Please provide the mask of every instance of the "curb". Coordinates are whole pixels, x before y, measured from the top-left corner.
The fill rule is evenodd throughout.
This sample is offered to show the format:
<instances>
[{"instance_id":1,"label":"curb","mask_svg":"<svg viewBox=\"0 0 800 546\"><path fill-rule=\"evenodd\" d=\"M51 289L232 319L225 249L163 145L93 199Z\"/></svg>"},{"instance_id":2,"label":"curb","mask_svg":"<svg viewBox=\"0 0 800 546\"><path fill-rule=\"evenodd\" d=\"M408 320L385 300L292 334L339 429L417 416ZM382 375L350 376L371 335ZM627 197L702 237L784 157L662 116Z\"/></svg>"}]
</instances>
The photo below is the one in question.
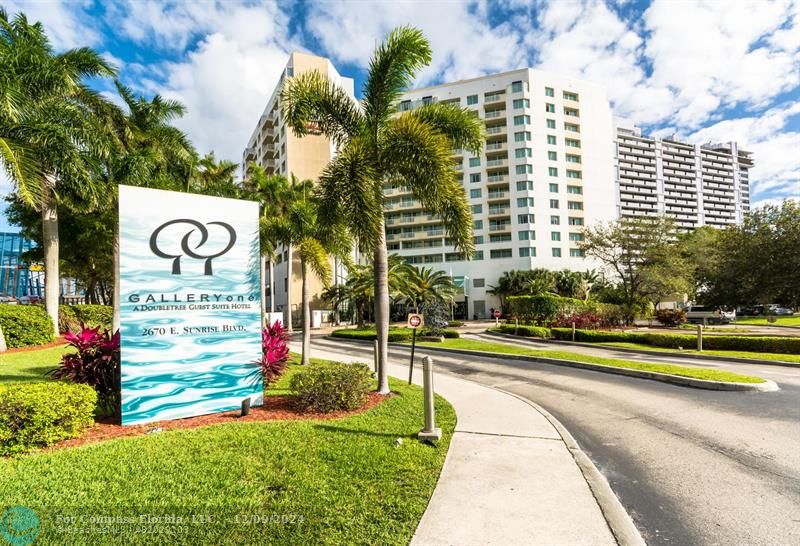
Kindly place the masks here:
<instances>
[{"instance_id":1,"label":"curb","mask_svg":"<svg viewBox=\"0 0 800 546\"><path fill-rule=\"evenodd\" d=\"M743 363L747 364L768 365L793 368L800 368L800 364L791 362L770 360L753 359L749 359L737 357L728 357L712 355L707 355L687 354L675 351L676 352L646 350L618 347L611 345L599 345L588 342L577 342L521 336L486 330L483 332L479 332L478 335L483 334L517 340L533 340L545 343L550 343L560 345L583 347L593 347L630 353L664 357L664 356L688 359L696 359L714 361Z\"/></svg>"},{"instance_id":2,"label":"curb","mask_svg":"<svg viewBox=\"0 0 800 546\"><path fill-rule=\"evenodd\" d=\"M558 432L582 473L606 520L612 533L620 546L646 546L646 543L638 530L629 514L613 491L608 481L582 449L568 430L549 412L537 403L516 394L497 387L490 387L496 390L516 398L528 404L545 417Z\"/></svg>"},{"instance_id":3,"label":"curb","mask_svg":"<svg viewBox=\"0 0 800 546\"><path fill-rule=\"evenodd\" d=\"M600 372L658 381L688 387L708 390L727 391L770 392L780 390L779 386L771 380L766 380L762 383L745 383L723 382L698 379L662 373L614 367L596 364L542 357L496 353L449 348L442 348L425 345L422 350L431 350L435 352L441 352L532 362L571 367ZM366 340L357 340L325 336L329 339L339 341L354 342L366 344L371 342ZM390 345L402 347L407 345L395 343L390 343Z\"/></svg>"}]
</instances>

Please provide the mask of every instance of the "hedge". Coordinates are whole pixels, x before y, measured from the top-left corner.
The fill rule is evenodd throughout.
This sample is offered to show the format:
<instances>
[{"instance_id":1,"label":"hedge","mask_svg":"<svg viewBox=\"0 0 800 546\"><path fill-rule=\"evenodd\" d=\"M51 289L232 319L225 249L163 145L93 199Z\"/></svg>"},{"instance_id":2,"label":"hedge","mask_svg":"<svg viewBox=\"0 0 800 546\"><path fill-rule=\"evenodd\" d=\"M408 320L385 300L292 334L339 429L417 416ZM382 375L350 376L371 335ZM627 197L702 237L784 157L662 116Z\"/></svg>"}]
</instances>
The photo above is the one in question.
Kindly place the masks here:
<instances>
[{"instance_id":1,"label":"hedge","mask_svg":"<svg viewBox=\"0 0 800 546\"><path fill-rule=\"evenodd\" d=\"M800 354L800 338L784 337L719 336L715 335L708 335L703 337L703 348L709 350L719 350L790 354ZM623 332L615 332L588 330L576 330L575 341L597 343L601 342L634 343L644 344L662 348L676 349L680 347L687 349L696 348L696 336L692 335ZM553 328L551 332L553 337L560 340L572 340L572 335L571 329L563 328Z\"/></svg>"},{"instance_id":2,"label":"hedge","mask_svg":"<svg viewBox=\"0 0 800 546\"><path fill-rule=\"evenodd\" d=\"M376 339L376 333L375 329L341 329L332 331L332 336L345 339L372 340ZM388 342L399 342L410 341L412 338L412 330L409 328L390 328L388 338ZM460 332L450 329L444 329L441 335L446 338L460 338ZM425 328L420 328L417 333L418 336L422 336L429 335L429 331Z\"/></svg>"},{"instance_id":3,"label":"hedge","mask_svg":"<svg viewBox=\"0 0 800 546\"><path fill-rule=\"evenodd\" d=\"M297 405L305 411L321 412L325 413L342 410L353 410L359 408L367 399L367 394L370 389L372 381L372 372L365 364L347 364L339 362L323 361L313 363L297 372L290 380L290 389L295 396Z\"/></svg>"},{"instance_id":4,"label":"hedge","mask_svg":"<svg viewBox=\"0 0 800 546\"><path fill-rule=\"evenodd\" d=\"M523 325L516 326L512 324L503 324L496 328L492 328L491 330L524 337L538 337L548 339L551 334L549 328L533 326Z\"/></svg>"},{"instance_id":5,"label":"hedge","mask_svg":"<svg viewBox=\"0 0 800 546\"><path fill-rule=\"evenodd\" d=\"M70 330L78 330L81 322L90 327L100 326L101 328L110 330L112 328L113 314L113 306L101 305L79 304L81 305L59 305L59 325L62 332Z\"/></svg>"},{"instance_id":6,"label":"hedge","mask_svg":"<svg viewBox=\"0 0 800 546\"><path fill-rule=\"evenodd\" d=\"M0 324L6 341L7 347L12 348L45 344L54 341L53 324L42 306L36 305L15 305L1 304L0 309Z\"/></svg>"},{"instance_id":7,"label":"hedge","mask_svg":"<svg viewBox=\"0 0 800 546\"><path fill-rule=\"evenodd\" d=\"M56 382L17 385L0 390L0 456L4 456L24 453L36 448L46 447L64 439L77 437L83 430L94 422L94 414L97 398L96 392L91 386Z\"/></svg>"}]
</instances>

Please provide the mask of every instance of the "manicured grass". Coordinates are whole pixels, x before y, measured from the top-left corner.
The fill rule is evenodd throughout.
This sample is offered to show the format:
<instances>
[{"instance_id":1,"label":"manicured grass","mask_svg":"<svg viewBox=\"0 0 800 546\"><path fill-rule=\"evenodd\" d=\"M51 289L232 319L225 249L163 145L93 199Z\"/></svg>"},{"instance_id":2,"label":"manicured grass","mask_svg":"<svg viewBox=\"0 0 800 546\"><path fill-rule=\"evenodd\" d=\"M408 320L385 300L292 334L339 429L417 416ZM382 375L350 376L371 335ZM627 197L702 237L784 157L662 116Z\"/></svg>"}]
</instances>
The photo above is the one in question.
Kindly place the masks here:
<instances>
[{"instance_id":1,"label":"manicured grass","mask_svg":"<svg viewBox=\"0 0 800 546\"><path fill-rule=\"evenodd\" d=\"M41 544L249 544L408 544L436 484L455 424L454 410L443 398L436 401L437 419L445 434L437 449L420 443L414 438L423 423L422 389L392 380L395 396L365 413L340 420L235 423L160 433L0 461L0 506L22 505L34 509L42 520ZM184 517L179 524L156 524L138 519L143 515ZM107 523L112 516L133 518L134 524ZM70 534L67 530L95 527L90 534ZM287 376L271 390L274 395L288 380ZM71 516L78 518L73 524L64 519Z\"/></svg>"},{"instance_id":2,"label":"manicured grass","mask_svg":"<svg viewBox=\"0 0 800 546\"><path fill-rule=\"evenodd\" d=\"M45 349L0 354L0 385L47 381L51 379L45 374L58 366L62 355L75 350L65 346L58 346Z\"/></svg>"},{"instance_id":3,"label":"manicured grass","mask_svg":"<svg viewBox=\"0 0 800 546\"><path fill-rule=\"evenodd\" d=\"M648 363L598 357L564 351L539 350L520 346L474 340L460 339L447 339L442 343L432 343L422 342L417 345L447 348L453 348L507 354L533 356L598 364L620 368L649 371L706 380L745 383L763 383L765 379L720 370L696 367Z\"/></svg>"},{"instance_id":4,"label":"manicured grass","mask_svg":"<svg viewBox=\"0 0 800 546\"><path fill-rule=\"evenodd\" d=\"M776 325L783 326L800 327L800 315L796 315L792 316L780 316L776 317L776 323L772 324L767 321L767 317L749 317L737 318L737 324L760 325L765 326Z\"/></svg>"},{"instance_id":5,"label":"manicured grass","mask_svg":"<svg viewBox=\"0 0 800 546\"><path fill-rule=\"evenodd\" d=\"M698 355L705 355L738 358L777 361L796 363L800 364L800 355L775 353L764 353L737 351L707 350L700 352L694 349L685 349L681 351L665 348L656 347L651 345L632 343L626 343L602 342L594 344L604 346L637 349L670 353L674 353Z\"/></svg>"}]
</instances>

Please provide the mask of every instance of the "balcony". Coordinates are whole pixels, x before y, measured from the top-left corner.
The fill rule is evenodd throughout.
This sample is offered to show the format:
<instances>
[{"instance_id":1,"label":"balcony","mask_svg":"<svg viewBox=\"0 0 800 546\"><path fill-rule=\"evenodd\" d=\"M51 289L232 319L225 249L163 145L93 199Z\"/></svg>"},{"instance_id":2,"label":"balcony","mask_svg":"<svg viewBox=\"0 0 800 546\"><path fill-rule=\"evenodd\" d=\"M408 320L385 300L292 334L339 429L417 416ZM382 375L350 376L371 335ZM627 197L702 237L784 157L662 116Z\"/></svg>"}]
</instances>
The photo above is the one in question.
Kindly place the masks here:
<instances>
[{"instance_id":1,"label":"balcony","mask_svg":"<svg viewBox=\"0 0 800 546\"><path fill-rule=\"evenodd\" d=\"M485 114L485 119L494 119L502 117L505 117L506 113L506 109L500 109L502 110L487 111Z\"/></svg>"},{"instance_id":2,"label":"balcony","mask_svg":"<svg viewBox=\"0 0 800 546\"><path fill-rule=\"evenodd\" d=\"M511 225L509 221L505 223L491 224L489 226L489 231L492 232L504 232L509 230Z\"/></svg>"},{"instance_id":3,"label":"balcony","mask_svg":"<svg viewBox=\"0 0 800 546\"><path fill-rule=\"evenodd\" d=\"M498 151L502 151L507 150L507 142L503 141L498 141L500 142L495 142L487 143L485 147L486 152Z\"/></svg>"},{"instance_id":4,"label":"balcony","mask_svg":"<svg viewBox=\"0 0 800 546\"><path fill-rule=\"evenodd\" d=\"M508 159L503 158L497 159L487 160L486 165L487 169L492 169L502 167L508 167Z\"/></svg>"},{"instance_id":5,"label":"balcony","mask_svg":"<svg viewBox=\"0 0 800 546\"><path fill-rule=\"evenodd\" d=\"M497 175L489 175L487 178L487 184L498 184L507 183L509 178L507 174L499 174Z\"/></svg>"},{"instance_id":6,"label":"balcony","mask_svg":"<svg viewBox=\"0 0 800 546\"><path fill-rule=\"evenodd\" d=\"M486 128L486 134L488 135L499 134L505 133L507 128L505 125L497 126L495 126Z\"/></svg>"},{"instance_id":7,"label":"balcony","mask_svg":"<svg viewBox=\"0 0 800 546\"><path fill-rule=\"evenodd\" d=\"M509 207L494 207L490 206L488 209L488 216L509 216L510 211Z\"/></svg>"},{"instance_id":8,"label":"balcony","mask_svg":"<svg viewBox=\"0 0 800 546\"><path fill-rule=\"evenodd\" d=\"M499 93L484 94L484 104L489 104L503 102L505 101L505 92Z\"/></svg>"}]
</instances>

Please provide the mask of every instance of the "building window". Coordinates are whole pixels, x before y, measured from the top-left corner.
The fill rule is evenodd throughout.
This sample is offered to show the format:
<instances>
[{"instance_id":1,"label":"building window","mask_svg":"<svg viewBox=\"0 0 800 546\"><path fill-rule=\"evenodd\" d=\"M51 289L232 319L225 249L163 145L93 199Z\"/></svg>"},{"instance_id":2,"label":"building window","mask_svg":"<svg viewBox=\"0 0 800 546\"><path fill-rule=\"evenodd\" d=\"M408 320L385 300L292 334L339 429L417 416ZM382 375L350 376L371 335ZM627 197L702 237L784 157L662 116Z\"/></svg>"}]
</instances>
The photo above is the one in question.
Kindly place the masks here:
<instances>
[{"instance_id":1,"label":"building window","mask_svg":"<svg viewBox=\"0 0 800 546\"><path fill-rule=\"evenodd\" d=\"M516 174L532 174L532 165L516 165L515 170Z\"/></svg>"},{"instance_id":2,"label":"building window","mask_svg":"<svg viewBox=\"0 0 800 546\"><path fill-rule=\"evenodd\" d=\"M522 257L528 257L535 256L535 248L527 247L520 247L519 250L519 256Z\"/></svg>"},{"instance_id":3,"label":"building window","mask_svg":"<svg viewBox=\"0 0 800 546\"><path fill-rule=\"evenodd\" d=\"M411 101L409 100L405 100L400 103L400 111L407 111L411 109Z\"/></svg>"},{"instance_id":4,"label":"building window","mask_svg":"<svg viewBox=\"0 0 800 546\"><path fill-rule=\"evenodd\" d=\"M480 198L482 194L482 192L480 188L475 188L477 189L471 189L470 192L470 198L474 199L476 198Z\"/></svg>"},{"instance_id":5,"label":"building window","mask_svg":"<svg viewBox=\"0 0 800 546\"><path fill-rule=\"evenodd\" d=\"M566 108L565 106L564 111L564 115L572 117L578 117L580 112L576 109L572 108Z\"/></svg>"},{"instance_id":6,"label":"building window","mask_svg":"<svg viewBox=\"0 0 800 546\"><path fill-rule=\"evenodd\" d=\"M571 194L582 195L582 189L580 186L568 185L567 188L567 193Z\"/></svg>"},{"instance_id":7,"label":"building window","mask_svg":"<svg viewBox=\"0 0 800 546\"><path fill-rule=\"evenodd\" d=\"M476 230L482 230L483 228L483 221L481 220L474 220L473 225L473 229Z\"/></svg>"},{"instance_id":8,"label":"building window","mask_svg":"<svg viewBox=\"0 0 800 546\"><path fill-rule=\"evenodd\" d=\"M550 224L553 225L560 225L560 217L557 215L551 215L550 218Z\"/></svg>"},{"instance_id":9,"label":"building window","mask_svg":"<svg viewBox=\"0 0 800 546\"><path fill-rule=\"evenodd\" d=\"M585 257L585 253L583 249L570 249L570 256L573 257L581 257L581 258Z\"/></svg>"},{"instance_id":10,"label":"building window","mask_svg":"<svg viewBox=\"0 0 800 546\"><path fill-rule=\"evenodd\" d=\"M545 87L545 95L549 97L554 97L554 92L553 88L549 87Z\"/></svg>"},{"instance_id":11,"label":"building window","mask_svg":"<svg viewBox=\"0 0 800 546\"><path fill-rule=\"evenodd\" d=\"M525 98L521 98L523 99L514 99L512 103L513 108L516 109L521 109L530 107L530 104L529 99Z\"/></svg>"},{"instance_id":12,"label":"building window","mask_svg":"<svg viewBox=\"0 0 800 546\"><path fill-rule=\"evenodd\" d=\"M523 180L525 181L517 181L516 185L517 191L532 191L533 189L533 181L527 180Z\"/></svg>"},{"instance_id":13,"label":"building window","mask_svg":"<svg viewBox=\"0 0 800 546\"><path fill-rule=\"evenodd\" d=\"M565 130L575 132L580 132L580 129L579 125L565 122L564 125Z\"/></svg>"},{"instance_id":14,"label":"building window","mask_svg":"<svg viewBox=\"0 0 800 546\"><path fill-rule=\"evenodd\" d=\"M581 171L571 170L567 170L566 172L567 178L580 179L582 178L582 174Z\"/></svg>"},{"instance_id":15,"label":"building window","mask_svg":"<svg viewBox=\"0 0 800 546\"><path fill-rule=\"evenodd\" d=\"M584 241L584 237L583 233L578 233L573 232L569 233L569 240L572 241L577 241L579 242Z\"/></svg>"},{"instance_id":16,"label":"building window","mask_svg":"<svg viewBox=\"0 0 800 546\"><path fill-rule=\"evenodd\" d=\"M563 94L563 99L573 101L577 102L578 100L578 95L575 93L564 91Z\"/></svg>"},{"instance_id":17,"label":"building window","mask_svg":"<svg viewBox=\"0 0 800 546\"><path fill-rule=\"evenodd\" d=\"M532 214L519 214L518 217L518 224L531 224L535 223L535 216Z\"/></svg>"},{"instance_id":18,"label":"building window","mask_svg":"<svg viewBox=\"0 0 800 546\"><path fill-rule=\"evenodd\" d=\"M473 173L471 174L470 175L470 183L477 183L481 181L481 174L479 173Z\"/></svg>"},{"instance_id":19,"label":"building window","mask_svg":"<svg viewBox=\"0 0 800 546\"><path fill-rule=\"evenodd\" d=\"M497 249L490 251L490 257L493 259L508 258L512 258L513 254L511 249Z\"/></svg>"},{"instance_id":20,"label":"building window","mask_svg":"<svg viewBox=\"0 0 800 546\"><path fill-rule=\"evenodd\" d=\"M467 105L474 105L478 103L478 95L469 95L467 98Z\"/></svg>"},{"instance_id":21,"label":"building window","mask_svg":"<svg viewBox=\"0 0 800 546\"><path fill-rule=\"evenodd\" d=\"M580 141L575 139L571 139L567 138L565 141L566 146L570 147L579 148L580 148Z\"/></svg>"},{"instance_id":22,"label":"building window","mask_svg":"<svg viewBox=\"0 0 800 546\"><path fill-rule=\"evenodd\" d=\"M554 231L552 232L551 233L551 241L553 241L560 242L561 240L560 232Z\"/></svg>"},{"instance_id":23,"label":"building window","mask_svg":"<svg viewBox=\"0 0 800 546\"><path fill-rule=\"evenodd\" d=\"M559 248L552 248L552 256L555 257L561 257L561 249Z\"/></svg>"},{"instance_id":24,"label":"building window","mask_svg":"<svg viewBox=\"0 0 800 546\"><path fill-rule=\"evenodd\" d=\"M477 278L472 280L473 288L484 288L485 286L485 279L481 278Z\"/></svg>"},{"instance_id":25,"label":"building window","mask_svg":"<svg viewBox=\"0 0 800 546\"><path fill-rule=\"evenodd\" d=\"M557 152L555 151L548 151L548 160L556 161L557 159Z\"/></svg>"},{"instance_id":26,"label":"building window","mask_svg":"<svg viewBox=\"0 0 800 546\"><path fill-rule=\"evenodd\" d=\"M516 115L518 116L514 116L513 121L515 126L530 124L530 116L528 115Z\"/></svg>"},{"instance_id":27,"label":"building window","mask_svg":"<svg viewBox=\"0 0 800 546\"><path fill-rule=\"evenodd\" d=\"M573 210L583 210L583 202L569 201L568 204L568 209Z\"/></svg>"},{"instance_id":28,"label":"building window","mask_svg":"<svg viewBox=\"0 0 800 546\"><path fill-rule=\"evenodd\" d=\"M568 220L569 225L576 226L583 226L584 224L583 218L577 217L569 217Z\"/></svg>"},{"instance_id":29,"label":"building window","mask_svg":"<svg viewBox=\"0 0 800 546\"><path fill-rule=\"evenodd\" d=\"M527 207L533 207L534 205L534 198L532 197L520 197L522 198L517 198L517 206L522 208Z\"/></svg>"},{"instance_id":30,"label":"building window","mask_svg":"<svg viewBox=\"0 0 800 546\"><path fill-rule=\"evenodd\" d=\"M484 256L484 252L482 250L478 250L473 253L473 260L483 260Z\"/></svg>"},{"instance_id":31,"label":"building window","mask_svg":"<svg viewBox=\"0 0 800 546\"><path fill-rule=\"evenodd\" d=\"M554 129L556 128L556 124L555 120L551 119L547 119L546 121L548 130L549 129Z\"/></svg>"},{"instance_id":32,"label":"building window","mask_svg":"<svg viewBox=\"0 0 800 546\"><path fill-rule=\"evenodd\" d=\"M475 214L481 214L482 212L482 204L472 205L472 213Z\"/></svg>"},{"instance_id":33,"label":"building window","mask_svg":"<svg viewBox=\"0 0 800 546\"><path fill-rule=\"evenodd\" d=\"M581 157L578 155L570 154L566 154L566 160L567 162L580 164L581 162Z\"/></svg>"},{"instance_id":34,"label":"building window","mask_svg":"<svg viewBox=\"0 0 800 546\"><path fill-rule=\"evenodd\" d=\"M558 175L558 169L555 167L548 167L548 172L549 176L553 177L557 177Z\"/></svg>"},{"instance_id":35,"label":"building window","mask_svg":"<svg viewBox=\"0 0 800 546\"><path fill-rule=\"evenodd\" d=\"M527 131L522 131L520 132L516 132L515 135L515 141L517 142L530 141L531 139L531 132Z\"/></svg>"},{"instance_id":36,"label":"building window","mask_svg":"<svg viewBox=\"0 0 800 546\"><path fill-rule=\"evenodd\" d=\"M522 158L531 157L532 155L532 150L529 148L517 148L515 151L515 157L518 158Z\"/></svg>"},{"instance_id":37,"label":"building window","mask_svg":"<svg viewBox=\"0 0 800 546\"><path fill-rule=\"evenodd\" d=\"M551 103L546 103L546 112L551 113L555 113L555 105Z\"/></svg>"},{"instance_id":38,"label":"building window","mask_svg":"<svg viewBox=\"0 0 800 546\"><path fill-rule=\"evenodd\" d=\"M549 183L549 191L552 193L558 193L559 189L559 187L557 183Z\"/></svg>"},{"instance_id":39,"label":"building window","mask_svg":"<svg viewBox=\"0 0 800 546\"><path fill-rule=\"evenodd\" d=\"M474 236L473 239L475 245L483 244L484 242L484 236L482 235L478 235L480 236Z\"/></svg>"},{"instance_id":40,"label":"building window","mask_svg":"<svg viewBox=\"0 0 800 546\"><path fill-rule=\"evenodd\" d=\"M556 137L555 135L547 135L547 144L550 145L556 145L557 142Z\"/></svg>"},{"instance_id":41,"label":"building window","mask_svg":"<svg viewBox=\"0 0 800 546\"><path fill-rule=\"evenodd\" d=\"M472 157L470 158L469 159L469 166L472 167L476 167L481 165L480 157Z\"/></svg>"},{"instance_id":42,"label":"building window","mask_svg":"<svg viewBox=\"0 0 800 546\"><path fill-rule=\"evenodd\" d=\"M512 82L512 84L511 89L512 93L521 92L523 89L523 82L521 81L514 81L516 82Z\"/></svg>"},{"instance_id":43,"label":"building window","mask_svg":"<svg viewBox=\"0 0 800 546\"><path fill-rule=\"evenodd\" d=\"M535 231L530 230L528 231L519 231L518 234L518 239L521 241L535 240Z\"/></svg>"},{"instance_id":44,"label":"building window","mask_svg":"<svg viewBox=\"0 0 800 546\"><path fill-rule=\"evenodd\" d=\"M550 199L550 208L553 209L559 209L559 200L557 199Z\"/></svg>"}]
</instances>

